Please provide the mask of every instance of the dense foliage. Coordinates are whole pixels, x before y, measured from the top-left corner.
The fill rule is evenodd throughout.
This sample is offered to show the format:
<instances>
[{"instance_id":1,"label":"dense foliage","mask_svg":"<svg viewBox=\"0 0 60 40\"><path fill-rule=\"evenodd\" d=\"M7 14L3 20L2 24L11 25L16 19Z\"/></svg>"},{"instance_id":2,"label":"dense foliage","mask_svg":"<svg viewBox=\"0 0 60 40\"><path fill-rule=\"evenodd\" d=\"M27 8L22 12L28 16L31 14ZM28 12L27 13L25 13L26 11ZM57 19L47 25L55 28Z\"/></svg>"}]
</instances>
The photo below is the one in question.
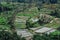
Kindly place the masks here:
<instances>
[{"instance_id":1,"label":"dense foliage","mask_svg":"<svg viewBox=\"0 0 60 40\"><path fill-rule=\"evenodd\" d=\"M22 38L20 36L17 35L16 31L15 31L16 29L15 28L18 26L18 29L19 27L22 27L27 29L29 29L29 28L33 28L33 27L40 27L40 26L43 26L44 27L44 26L47 26L48 27L56 28L60 26L60 10L59 9L60 6L59 6L60 4L54 4L54 3L57 3L57 0L49 0L49 1L46 1L46 0L44 1L44 0L42 0L40 1L40 0L36 0L34 1L34 0L13 0L18 2L15 3L13 1L11 4L10 2L2 2L0 3L0 40L25 40L25 38ZM40 34L37 34L33 36L33 40L57 40L57 39L60 40L60 33L57 32L54 32L49 35L46 34L40 35ZM23 19L24 17L31 17L31 18L29 18L27 20ZM21 26L21 24L22 23L20 19L23 19L22 21L24 21L23 24L22 24L23 26ZM18 22L15 22L15 16L17 19L16 21L18 20ZM34 22L37 17L38 21ZM23 18L21 18L21 16L24 16ZM22 12L21 11L19 11L21 8ZM4 29L7 29L7 30L4 30ZM17 26L14 25L16 24ZM21 2L20 4L19 2ZM28 3L30 4L28 5ZM46 4L44 4L45 2ZM49 3L51 3L50 5ZM22 8L24 9L22 10ZM35 19L33 17L35 17ZM14 24L14 22L16 23ZM17 25L18 23L19 25ZM1 29L3 29L2 31ZM30 31L30 30L27 30ZM17 8L19 8L17 9ZM56 18L58 18L56 19ZM3 28L5 28L3 29ZM23 3L24 2L24 3ZM33 2L33 3L32 3ZM48 3L48 4L47 4ZM53 3L53 4L52 4ZM30 7L31 7L31 8ZM15 10L16 9L16 10ZM26 10L25 9L26 9ZM24 11L25 10L25 11ZM18 12L19 11L19 12ZM19 17L18 16L19 16ZM18 18L17 17L18 17ZM25 23L24 23L25 22ZM24 25L23 24L24 24ZM12 32L11 31L12 31ZM60 32L60 31L59 31Z\"/></svg>"},{"instance_id":2,"label":"dense foliage","mask_svg":"<svg viewBox=\"0 0 60 40\"><path fill-rule=\"evenodd\" d=\"M49 34L41 34L43 35L38 34L34 35L33 40L60 40L60 32L59 32L55 31L57 32L52 33L48 35Z\"/></svg>"},{"instance_id":3,"label":"dense foliage","mask_svg":"<svg viewBox=\"0 0 60 40\"><path fill-rule=\"evenodd\" d=\"M10 32L7 31L9 30L1 30L0 33L0 40L20 40L20 37L16 34L14 32L14 34Z\"/></svg>"},{"instance_id":4,"label":"dense foliage","mask_svg":"<svg viewBox=\"0 0 60 40\"><path fill-rule=\"evenodd\" d=\"M50 15L54 16L58 18L60 18L60 10L56 9L57 10L52 11Z\"/></svg>"}]
</instances>

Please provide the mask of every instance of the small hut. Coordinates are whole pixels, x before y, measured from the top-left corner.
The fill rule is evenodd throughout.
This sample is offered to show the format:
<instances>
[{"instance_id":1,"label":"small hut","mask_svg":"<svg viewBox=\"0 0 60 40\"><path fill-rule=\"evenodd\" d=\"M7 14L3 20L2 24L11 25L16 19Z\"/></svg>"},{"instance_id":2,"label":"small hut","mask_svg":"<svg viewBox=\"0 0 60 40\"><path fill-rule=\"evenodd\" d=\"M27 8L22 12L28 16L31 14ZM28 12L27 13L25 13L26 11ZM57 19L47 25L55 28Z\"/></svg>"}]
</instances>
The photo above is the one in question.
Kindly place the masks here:
<instances>
[{"instance_id":1,"label":"small hut","mask_svg":"<svg viewBox=\"0 0 60 40\"><path fill-rule=\"evenodd\" d=\"M18 29L17 32L17 34L21 36L21 37L26 39L27 40L32 40L32 36L33 36L30 32L29 33L27 29Z\"/></svg>"},{"instance_id":2,"label":"small hut","mask_svg":"<svg viewBox=\"0 0 60 40\"><path fill-rule=\"evenodd\" d=\"M44 28L41 28L35 31L35 33L42 34L49 34L57 30L54 30L56 29L46 27L42 27Z\"/></svg>"}]
</instances>

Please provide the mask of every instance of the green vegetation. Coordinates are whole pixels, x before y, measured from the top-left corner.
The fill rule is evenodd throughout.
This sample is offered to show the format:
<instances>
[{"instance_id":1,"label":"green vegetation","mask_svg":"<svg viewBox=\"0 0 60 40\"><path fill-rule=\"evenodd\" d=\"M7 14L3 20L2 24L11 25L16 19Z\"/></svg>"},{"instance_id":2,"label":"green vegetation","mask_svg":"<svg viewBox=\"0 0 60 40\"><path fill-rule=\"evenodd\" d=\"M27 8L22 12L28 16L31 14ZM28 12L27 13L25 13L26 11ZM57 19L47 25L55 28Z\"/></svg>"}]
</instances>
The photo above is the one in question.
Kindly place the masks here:
<instances>
[{"instance_id":1,"label":"green vegetation","mask_svg":"<svg viewBox=\"0 0 60 40\"><path fill-rule=\"evenodd\" d=\"M17 33L16 33L16 29L30 29L30 28L37 28L37 27L50 27L50 28L55 28L56 29L60 27L60 6L59 6L60 4L57 3L55 4L54 3L52 4L52 3L45 3L45 1L43 1L43 3L40 4L40 3L37 3L38 1L36 2L33 1L33 3L25 3L25 2L24 3L19 3L19 2L2 2L0 3L0 40L25 40L25 38L21 38L20 36L17 35ZM51 33L50 35L44 34L43 35L37 34L33 36L33 40L49 40L50 39L50 40L57 40L57 39L60 39L60 38L57 38L58 35L60 37L60 31L57 30L56 32ZM29 32L31 31L32 32L31 30L28 30ZM54 38L57 38L57 39ZM59 34L57 35L57 34ZM7 30L7 31L6 30ZM59 32L59 33L58 33Z\"/></svg>"},{"instance_id":2,"label":"green vegetation","mask_svg":"<svg viewBox=\"0 0 60 40\"><path fill-rule=\"evenodd\" d=\"M14 34L8 31L9 30L5 31L4 29L2 30L0 30L0 40L20 40L19 36L16 34Z\"/></svg>"},{"instance_id":3,"label":"green vegetation","mask_svg":"<svg viewBox=\"0 0 60 40\"><path fill-rule=\"evenodd\" d=\"M16 28L26 28L26 27L25 23L15 23Z\"/></svg>"},{"instance_id":4,"label":"green vegetation","mask_svg":"<svg viewBox=\"0 0 60 40\"><path fill-rule=\"evenodd\" d=\"M17 16L22 16L33 17L37 15L39 14L37 13L39 13L37 8L35 7L36 8L32 8L27 10L27 9L23 12L18 13Z\"/></svg>"},{"instance_id":5,"label":"green vegetation","mask_svg":"<svg viewBox=\"0 0 60 40\"><path fill-rule=\"evenodd\" d=\"M53 32L50 34L49 35L45 34L39 35L41 34L36 34L33 36L33 40L57 40L58 39L59 40L60 38L60 31L56 31L54 32Z\"/></svg>"}]
</instances>

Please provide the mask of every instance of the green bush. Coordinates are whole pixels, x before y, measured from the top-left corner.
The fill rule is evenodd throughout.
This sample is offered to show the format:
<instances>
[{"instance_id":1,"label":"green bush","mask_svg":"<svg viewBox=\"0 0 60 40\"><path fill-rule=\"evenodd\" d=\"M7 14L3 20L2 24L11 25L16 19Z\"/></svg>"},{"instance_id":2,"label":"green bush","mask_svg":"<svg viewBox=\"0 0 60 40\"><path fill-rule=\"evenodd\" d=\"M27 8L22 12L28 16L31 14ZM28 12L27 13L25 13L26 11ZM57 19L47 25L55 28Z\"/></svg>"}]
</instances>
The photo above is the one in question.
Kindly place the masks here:
<instances>
[{"instance_id":1,"label":"green bush","mask_svg":"<svg viewBox=\"0 0 60 40\"><path fill-rule=\"evenodd\" d=\"M4 17L0 16L0 24L6 24L7 19Z\"/></svg>"},{"instance_id":2,"label":"green bush","mask_svg":"<svg viewBox=\"0 0 60 40\"><path fill-rule=\"evenodd\" d=\"M13 34L7 31L3 30L1 30L0 33L0 40L20 40L20 37L15 33Z\"/></svg>"},{"instance_id":3,"label":"green bush","mask_svg":"<svg viewBox=\"0 0 60 40\"><path fill-rule=\"evenodd\" d=\"M49 34L45 34L39 35L41 34L36 34L33 36L33 40L60 40L60 31L54 31L56 32L52 32L52 33L48 35Z\"/></svg>"}]
</instances>

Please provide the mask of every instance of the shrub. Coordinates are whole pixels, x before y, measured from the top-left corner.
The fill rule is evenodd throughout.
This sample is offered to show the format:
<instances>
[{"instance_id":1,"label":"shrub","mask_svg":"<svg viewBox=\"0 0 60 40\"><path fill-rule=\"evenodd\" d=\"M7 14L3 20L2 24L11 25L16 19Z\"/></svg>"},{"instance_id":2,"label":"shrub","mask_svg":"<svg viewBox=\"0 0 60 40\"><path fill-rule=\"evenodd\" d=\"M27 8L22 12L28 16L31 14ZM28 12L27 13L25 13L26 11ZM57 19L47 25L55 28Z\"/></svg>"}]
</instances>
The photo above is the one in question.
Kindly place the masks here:
<instances>
[{"instance_id":1,"label":"shrub","mask_svg":"<svg viewBox=\"0 0 60 40\"><path fill-rule=\"evenodd\" d=\"M7 31L3 30L1 31L0 32L0 40L20 40L19 36L16 34L15 33L13 34Z\"/></svg>"},{"instance_id":2,"label":"shrub","mask_svg":"<svg viewBox=\"0 0 60 40\"><path fill-rule=\"evenodd\" d=\"M6 24L7 19L4 17L0 16L0 24Z\"/></svg>"}]
</instances>

